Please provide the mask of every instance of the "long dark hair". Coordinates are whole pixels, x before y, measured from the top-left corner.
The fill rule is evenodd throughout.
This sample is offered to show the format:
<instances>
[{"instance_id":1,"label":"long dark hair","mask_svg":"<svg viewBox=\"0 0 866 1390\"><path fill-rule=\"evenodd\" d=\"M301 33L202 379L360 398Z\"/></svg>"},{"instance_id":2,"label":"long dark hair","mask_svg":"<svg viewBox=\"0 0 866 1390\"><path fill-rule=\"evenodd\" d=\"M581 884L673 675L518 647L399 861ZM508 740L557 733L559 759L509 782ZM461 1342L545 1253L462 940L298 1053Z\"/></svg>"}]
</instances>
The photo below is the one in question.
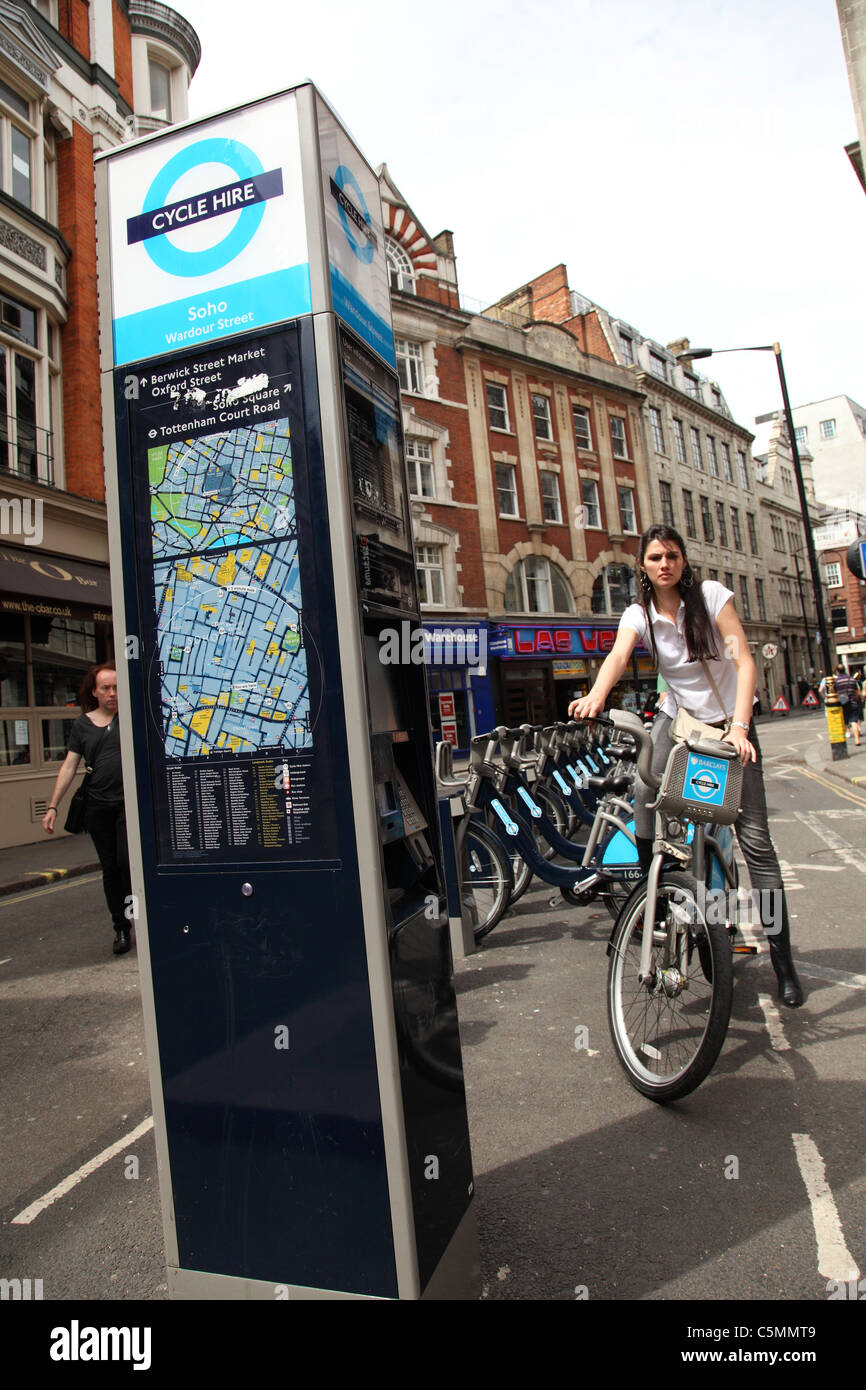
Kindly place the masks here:
<instances>
[{"instance_id":1,"label":"long dark hair","mask_svg":"<svg viewBox=\"0 0 866 1390\"><path fill-rule=\"evenodd\" d=\"M654 540L676 544L684 559L683 575L677 586L685 605L684 628L689 662L720 658L716 639L717 629L707 609L700 584L695 581L695 576L688 563L685 544L681 535L672 527L665 525L653 525L641 535L638 560L641 565L647 548ZM649 605L655 591L643 570L640 576L640 601L645 613L654 657L657 663L658 656Z\"/></svg>"},{"instance_id":2,"label":"long dark hair","mask_svg":"<svg viewBox=\"0 0 866 1390\"><path fill-rule=\"evenodd\" d=\"M80 687L78 701L83 712L88 713L98 708L98 701L95 696L94 691L96 677L104 670L116 671L116 662L109 661L91 667L87 673Z\"/></svg>"}]
</instances>

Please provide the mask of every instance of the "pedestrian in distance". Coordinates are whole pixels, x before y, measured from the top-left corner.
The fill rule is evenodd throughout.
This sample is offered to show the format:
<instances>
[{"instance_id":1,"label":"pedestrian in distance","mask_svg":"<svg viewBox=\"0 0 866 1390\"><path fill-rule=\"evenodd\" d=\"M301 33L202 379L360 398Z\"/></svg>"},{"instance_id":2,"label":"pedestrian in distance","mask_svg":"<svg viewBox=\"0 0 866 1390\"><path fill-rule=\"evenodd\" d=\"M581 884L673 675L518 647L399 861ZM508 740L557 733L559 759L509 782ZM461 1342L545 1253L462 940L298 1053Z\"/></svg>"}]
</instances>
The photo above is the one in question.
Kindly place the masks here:
<instances>
[{"instance_id":1,"label":"pedestrian in distance","mask_svg":"<svg viewBox=\"0 0 866 1390\"><path fill-rule=\"evenodd\" d=\"M735 747L743 769L741 808L735 827L757 899L782 1002L793 1008L802 1004L804 995L791 954L789 916L778 859L769 832L761 756L753 719L757 672L742 625L734 607L732 592L716 581L697 582L688 562L684 540L674 528L656 524L642 534L639 551L640 601L628 607L622 615L614 647L604 661L589 694L569 704L570 717L591 720L602 712L609 694L628 667L639 640L652 651L668 688L652 729L652 768L661 775L673 745L668 731L679 707L699 719L726 731L723 738ZM647 809L657 794L637 777L634 798L635 836L642 871L648 873L652 857L654 813Z\"/></svg>"},{"instance_id":2,"label":"pedestrian in distance","mask_svg":"<svg viewBox=\"0 0 866 1390\"><path fill-rule=\"evenodd\" d=\"M860 743L860 727L861 711L859 693L859 686L854 676L848 673L842 662L838 662L834 673L836 693L843 711L843 715L846 727L846 739L849 734L849 729L853 729L855 742L858 747Z\"/></svg>"},{"instance_id":3,"label":"pedestrian in distance","mask_svg":"<svg viewBox=\"0 0 866 1390\"><path fill-rule=\"evenodd\" d=\"M60 769L42 825L46 833L54 834L58 808L74 780L83 757L86 769L85 829L93 841L103 871L103 887L115 934L113 953L120 956L131 948L131 923L126 914L132 896L126 830L118 720L117 677L114 662L91 667L78 693L82 712L72 725L66 757Z\"/></svg>"}]
</instances>

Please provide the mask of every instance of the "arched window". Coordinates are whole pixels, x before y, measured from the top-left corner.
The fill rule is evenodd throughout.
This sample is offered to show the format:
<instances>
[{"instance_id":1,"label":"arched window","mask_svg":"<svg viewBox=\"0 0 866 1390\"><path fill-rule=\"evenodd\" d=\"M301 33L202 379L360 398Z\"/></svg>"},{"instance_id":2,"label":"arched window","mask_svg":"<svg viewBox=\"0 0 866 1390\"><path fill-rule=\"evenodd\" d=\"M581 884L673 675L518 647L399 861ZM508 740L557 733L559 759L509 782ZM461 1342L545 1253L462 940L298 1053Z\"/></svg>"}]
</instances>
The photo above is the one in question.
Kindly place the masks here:
<instances>
[{"instance_id":1,"label":"arched window","mask_svg":"<svg viewBox=\"0 0 866 1390\"><path fill-rule=\"evenodd\" d=\"M591 603L592 613L597 614L616 615L622 613L635 599L635 576L632 568L622 564L612 564L605 567L596 578L593 588Z\"/></svg>"},{"instance_id":2,"label":"arched window","mask_svg":"<svg viewBox=\"0 0 866 1390\"><path fill-rule=\"evenodd\" d=\"M391 289L415 294L415 275L413 266L410 258L402 246L392 238L386 236L385 241L386 256L388 263Z\"/></svg>"},{"instance_id":3,"label":"arched window","mask_svg":"<svg viewBox=\"0 0 866 1390\"><path fill-rule=\"evenodd\" d=\"M516 566L507 579L505 593L505 612L557 613L574 613L574 599L567 579L560 569L543 556L530 556Z\"/></svg>"}]
</instances>

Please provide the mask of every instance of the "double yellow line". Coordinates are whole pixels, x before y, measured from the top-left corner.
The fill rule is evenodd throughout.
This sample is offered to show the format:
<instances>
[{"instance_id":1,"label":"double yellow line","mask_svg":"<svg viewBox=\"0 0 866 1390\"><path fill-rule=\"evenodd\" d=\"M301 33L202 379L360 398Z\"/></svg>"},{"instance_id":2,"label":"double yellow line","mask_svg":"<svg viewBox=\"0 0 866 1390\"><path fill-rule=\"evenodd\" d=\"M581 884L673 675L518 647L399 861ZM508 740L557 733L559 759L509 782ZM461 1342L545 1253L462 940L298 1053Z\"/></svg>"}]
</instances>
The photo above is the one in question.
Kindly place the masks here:
<instances>
[{"instance_id":1,"label":"double yellow line","mask_svg":"<svg viewBox=\"0 0 866 1390\"><path fill-rule=\"evenodd\" d=\"M796 765L796 771L813 781L832 791L841 797L850 801L859 806L866 807L866 796L842 787L836 780L815 772L800 765Z\"/></svg>"}]
</instances>

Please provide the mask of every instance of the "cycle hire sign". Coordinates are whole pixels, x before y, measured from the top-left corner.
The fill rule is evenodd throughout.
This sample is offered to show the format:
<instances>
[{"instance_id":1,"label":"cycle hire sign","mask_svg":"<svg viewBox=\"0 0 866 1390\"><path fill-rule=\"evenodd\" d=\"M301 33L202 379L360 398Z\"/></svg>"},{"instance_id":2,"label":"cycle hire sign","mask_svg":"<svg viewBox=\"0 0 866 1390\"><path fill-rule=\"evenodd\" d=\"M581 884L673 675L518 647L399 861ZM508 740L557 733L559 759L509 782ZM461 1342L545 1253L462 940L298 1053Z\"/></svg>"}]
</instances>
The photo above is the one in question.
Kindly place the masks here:
<instances>
[{"instance_id":1,"label":"cycle hire sign","mask_svg":"<svg viewBox=\"0 0 866 1390\"><path fill-rule=\"evenodd\" d=\"M727 759L706 757L690 752L687 760L682 795L684 799L704 806L723 807L729 767Z\"/></svg>"},{"instance_id":2,"label":"cycle hire sign","mask_svg":"<svg viewBox=\"0 0 866 1390\"><path fill-rule=\"evenodd\" d=\"M115 365L208 343L311 312L311 292L302 186L297 107L294 93L287 93L205 122L197 122L152 142L147 140L115 153L108 167Z\"/></svg>"},{"instance_id":3,"label":"cycle hire sign","mask_svg":"<svg viewBox=\"0 0 866 1390\"><path fill-rule=\"evenodd\" d=\"M389 276L378 178L341 126L321 96L316 93L317 117L329 271L333 311L392 367L396 362L391 314Z\"/></svg>"}]
</instances>

